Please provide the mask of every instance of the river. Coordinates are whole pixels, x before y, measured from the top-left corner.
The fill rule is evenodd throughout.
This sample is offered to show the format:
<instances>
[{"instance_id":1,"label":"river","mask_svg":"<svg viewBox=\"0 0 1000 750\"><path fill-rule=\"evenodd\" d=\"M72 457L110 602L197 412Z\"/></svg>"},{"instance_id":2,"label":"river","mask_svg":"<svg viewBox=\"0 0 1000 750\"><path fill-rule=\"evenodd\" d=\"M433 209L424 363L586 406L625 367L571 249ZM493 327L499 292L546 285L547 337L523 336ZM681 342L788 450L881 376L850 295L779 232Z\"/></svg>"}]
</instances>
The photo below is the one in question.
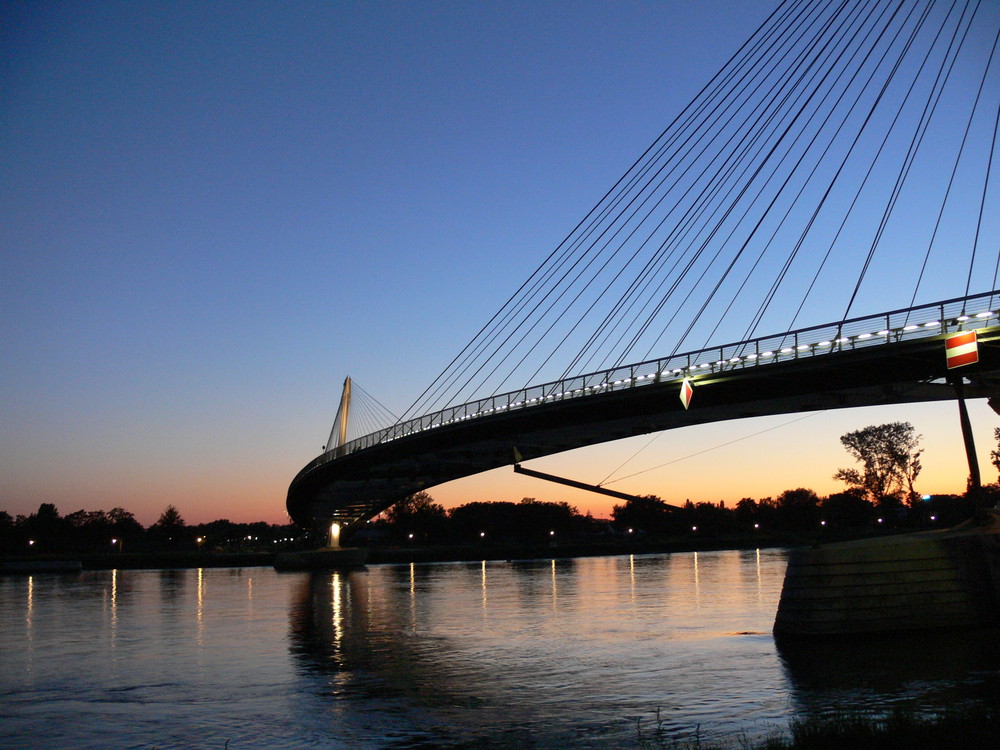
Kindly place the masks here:
<instances>
[{"instance_id":1,"label":"river","mask_svg":"<svg viewBox=\"0 0 1000 750\"><path fill-rule=\"evenodd\" d=\"M268 568L93 572L0 578L0 746L7 748L225 748L636 747L660 735L683 742L756 740L787 731L789 720L861 708L883 710L900 703L927 712L970 700L1000 684L1000 651L995 633L866 639L834 644L777 645L770 632L787 561L784 551L772 549L572 559L372 566L352 572L278 573Z\"/></svg>"}]
</instances>

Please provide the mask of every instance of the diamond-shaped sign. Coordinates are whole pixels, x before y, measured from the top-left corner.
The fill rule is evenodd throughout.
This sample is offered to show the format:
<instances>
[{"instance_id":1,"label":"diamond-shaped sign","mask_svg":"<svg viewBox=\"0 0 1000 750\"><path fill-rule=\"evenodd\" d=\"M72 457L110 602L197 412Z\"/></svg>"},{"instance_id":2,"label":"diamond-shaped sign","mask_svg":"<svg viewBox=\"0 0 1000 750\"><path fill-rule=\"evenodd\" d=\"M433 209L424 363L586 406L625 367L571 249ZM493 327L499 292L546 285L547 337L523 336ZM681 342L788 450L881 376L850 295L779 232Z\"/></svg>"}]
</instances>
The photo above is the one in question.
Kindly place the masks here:
<instances>
[{"instance_id":1,"label":"diamond-shaped sign","mask_svg":"<svg viewBox=\"0 0 1000 750\"><path fill-rule=\"evenodd\" d=\"M688 409L693 395L693 386L689 379L685 378L681 383L680 394L680 399L685 409Z\"/></svg>"}]
</instances>

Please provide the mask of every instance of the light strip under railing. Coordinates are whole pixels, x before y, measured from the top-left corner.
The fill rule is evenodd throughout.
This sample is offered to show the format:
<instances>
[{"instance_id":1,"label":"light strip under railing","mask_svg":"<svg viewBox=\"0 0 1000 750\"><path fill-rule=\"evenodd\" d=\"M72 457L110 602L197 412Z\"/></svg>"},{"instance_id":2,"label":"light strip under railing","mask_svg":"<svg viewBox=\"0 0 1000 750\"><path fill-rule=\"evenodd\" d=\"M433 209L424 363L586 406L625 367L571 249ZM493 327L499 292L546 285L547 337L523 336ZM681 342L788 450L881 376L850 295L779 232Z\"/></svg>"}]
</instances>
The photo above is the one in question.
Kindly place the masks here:
<instances>
[{"instance_id":1,"label":"light strip under railing","mask_svg":"<svg viewBox=\"0 0 1000 750\"><path fill-rule=\"evenodd\" d=\"M830 348L837 344L841 345L862 342L877 338L886 338L894 334L907 333L924 328L939 328L942 322L937 320L919 324L909 324L903 327L887 329L808 344L784 347L776 351L748 354L721 360L697 363L684 368L665 369L659 372L660 379L677 380L710 367L712 372L721 372L729 365L749 363L753 365L769 364L787 358L781 355L794 354L793 360L801 353ZM431 423L405 430L401 437L499 412L528 407L540 402L576 397L600 390L619 390L621 385L628 387L635 383L657 379L657 372L645 375L624 378L594 386L572 389L480 410L462 416L438 422L433 422L434 413L424 416L433 418ZM996 315L992 310L971 316L960 316L948 322L953 324L967 321L974 318L983 319ZM380 433L371 433L376 439L367 445L354 447L349 443L347 452L394 439L397 437L377 438ZM718 351L714 348L690 353L695 355L708 351Z\"/></svg>"},{"instance_id":2,"label":"light strip under railing","mask_svg":"<svg viewBox=\"0 0 1000 750\"><path fill-rule=\"evenodd\" d=\"M723 351L730 348L738 350L770 341L784 342L812 331L843 328L877 320L887 322L891 316L936 310L943 313L945 305L964 301L960 299L915 308L830 324L674 355L663 360L656 360L594 372L470 402L426 415L358 438L343 445L337 453L341 456L365 448L440 427L513 410L528 408L545 403L618 390L652 382L675 381L688 376L717 372L750 366L754 367L850 347L879 345L929 334L932 329L946 330L970 321L983 323L999 314L992 310L952 317L941 314L933 320L870 330L811 343L800 343L725 357ZM311 467L335 458L334 451L329 451L313 460ZM627 372L632 373L655 365L656 369L645 374L611 378ZM575 381L583 383L595 379L600 380L597 384L570 388L566 385ZM718 353L707 361L699 362L701 355ZM670 367L676 360L686 360L687 365ZM456 415L464 410L463 415L442 419L445 414ZM499 402L516 396L520 398L504 404ZM986 293L978 298L994 297L995 293Z\"/></svg>"}]
</instances>

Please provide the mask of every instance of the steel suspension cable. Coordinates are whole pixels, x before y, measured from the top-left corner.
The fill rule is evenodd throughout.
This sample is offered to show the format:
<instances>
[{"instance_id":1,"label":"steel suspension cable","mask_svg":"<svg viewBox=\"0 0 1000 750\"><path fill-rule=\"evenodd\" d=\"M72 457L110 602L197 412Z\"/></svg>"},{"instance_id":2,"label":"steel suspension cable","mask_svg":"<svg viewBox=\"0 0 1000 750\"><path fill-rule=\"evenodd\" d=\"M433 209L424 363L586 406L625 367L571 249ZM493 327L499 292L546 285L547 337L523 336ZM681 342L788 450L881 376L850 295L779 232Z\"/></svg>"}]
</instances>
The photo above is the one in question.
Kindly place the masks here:
<instances>
[{"instance_id":1,"label":"steel suspension cable","mask_svg":"<svg viewBox=\"0 0 1000 750\"><path fill-rule=\"evenodd\" d=\"M601 291L596 294L592 303L582 314L575 324L571 326L557 346L551 351L549 355L528 378L527 382L531 382L542 368L554 355L559 348L579 326L588 314L621 276L628 267L628 264L622 266ZM670 173L665 174L656 187L660 194L660 198L656 200L643 217L622 241L612 256L616 257L652 213L669 194L672 189L689 169L690 164L675 180L672 186L663 191L662 187ZM639 282L649 273L649 269L654 265L662 252L662 247L661 251L657 252L647 261L646 265L632 282L628 290L614 307L612 313L621 309L632 294ZM592 334L590 339L583 347L578 354L564 372L564 377L575 365L581 356L586 353L589 343L593 341L596 334ZM653 229L637 250L636 254L646 246L649 240L669 217L669 212ZM696 156L691 159L692 163L708 148L707 144ZM720 130L711 138L710 143L718 138L722 131ZM707 168L702 170L702 175L707 174ZM685 195L693 188L688 188ZM607 248L607 242L602 249ZM602 330L599 326L598 333Z\"/></svg>"},{"instance_id":2,"label":"steel suspension cable","mask_svg":"<svg viewBox=\"0 0 1000 750\"><path fill-rule=\"evenodd\" d=\"M797 109L793 117L782 130L767 153L760 161L751 175L745 182L736 201L731 204L702 244L702 250L706 247L720 227L765 168L800 118L818 91L818 83L809 93L805 100ZM619 362L624 361L628 353L655 318L671 294L663 297L654 309L650 312L640 330L635 333L630 343L619 356ZM775 196L729 264L730 270L742 254L780 195L781 188ZM725 273L714 290L705 301L696 315L692 316L685 331L676 341L674 353L679 349L709 302L724 280ZM700 275L678 306L679 310L690 298L724 248L724 244L720 244L712 261L704 267ZM810 64L810 68L818 64L820 57L814 57ZM828 39L824 45L823 50L829 46L833 39ZM831 18L826 28L830 28L835 18ZM790 179L794 169L785 180Z\"/></svg>"},{"instance_id":3,"label":"steel suspension cable","mask_svg":"<svg viewBox=\"0 0 1000 750\"><path fill-rule=\"evenodd\" d=\"M524 292L531 289L530 280L535 277L549 265L551 260L559 255L561 247L564 251L567 241L586 223L586 217L567 237L560 245L539 267L529 279L508 301L501 309L470 343L459 353L445 369L445 371L430 385L404 414L401 420L418 409L427 405L427 396L439 387L442 379L447 377L452 367L469 355L470 350L475 350L476 346L476 341L480 339L483 333L487 331L499 320L504 320L505 310L509 317L510 308L518 304L518 300L524 297ZM766 28L778 18L780 14L787 12L787 7L788 3L782 3L768 18L758 29L748 42L743 45L723 67L703 89L702 92L708 90L719 77L730 65L760 34L762 29ZM622 179L614 186L597 205L595 209L599 206L621 186ZM640 164L653 147L652 145L629 171L626 176L633 171L636 165ZM664 131L664 135L673 128L673 123ZM675 120L675 122L679 121L684 114L683 111ZM690 109L690 105L685 110ZM593 214L594 210L590 213Z\"/></svg>"},{"instance_id":4,"label":"steel suspension cable","mask_svg":"<svg viewBox=\"0 0 1000 750\"><path fill-rule=\"evenodd\" d=\"M855 300L869 268L902 187L903 183L914 158L907 158L896 179L889 202L884 212L878 228L844 313L845 320L849 315ZM958 56L958 52L972 24L973 19L981 4L977 2L976 7L969 19L962 37L951 60L938 93L938 100ZM915 159L916 151L923 137L910 152ZM968 6L968 2L962 12L963 18Z\"/></svg>"},{"instance_id":5,"label":"steel suspension cable","mask_svg":"<svg viewBox=\"0 0 1000 750\"><path fill-rule=\"evenodd\" d=\"M795 245L793 255L798 253L807 235L848 163L865 130L910 48L914 40L924 24L932 5L928 3L900 53L878 96L873 103L866 118L825 190L822 197ZM852 208L857 202L878 159L903 111L905 105L916 84L919 75L934 49L932 44L913 79L907 92L903 97L890 126L887 128L880 147L870 162L868 170L851 203ZM790 262L786 262L778 276L774 281L744 335L745 339L752 336L756 331L764 314L775 296L790 267ZM818 270L790 322L788 326L792 328L818 276ZM839 230L820 265L820 269L839 235ZM885 58L884 54L869 79L869 84ZM845 215L841 228L850 214L850 209ZM943 26L938 31L939 36Z\"/></svg>"},{"instance_id":6,"label":"steel suspension cable","mask_svg":"<svg viewBox=\"0 0 1000 750\"><path fill-rule=\"evenodd\" d=\"M894 45L895 38L883 51L881 57L871 70L867 80L861 87L837 126L833 130L828 141L805 179L769 238L763 245L752 265L745 275L739 287L707 336L705 345L715 334L755 272L797 203L804 193L837 140L837 136L844 128L852 113L859 104L873 78ZM893 19L901 7L901 3L883 26L869 48L859 60L853 74L845 85L807 145L803 148L803 153L808 153L818 141L820 134L827 130L827 126L862 71L864 66L874 53L879 43L888 30ZM806 228L801 234L799 239L785 259L782 269L781 278L787 273L807 234L839 175L840 169L830 182L819 205L810 218ZM896 33L896 38L901 34L907 23L907 16ZM879 27L875 26L867 31L866 40ZM744 332L743 339L749 338L750 333ZM759 311L761 315L766 307L766 302ZM820 106L826 103L825 96ZM828 95L834 92L832 87ZM773 285L772 290L776 289L777 285Z\"/></svg>"},{"instance_id":7,"label":"steel suspension cable","mask_svg":"<svg viewBox=\"0 0 1000 750\"><path fill-rule=\"evenodd\" d=\"M992 166L998 128L1000 124L1000 106L995 107L996 114L994 119L993 136L991 140L989 156L987 162L984 181L973 244L973 249L965 291L965 296L969 296L974 263L978 248L980 233ZM1000 30L998 30L987 65L987 73L992 62L997 48L997 44L1000 39Z\"/></svg>"},{"instance_id":8,"label":"steel suspension cable","mask_svg":"<svg viewBox=\"0 0 1000 750\"><path fill-rule=\"evenodd\" d=\"M802 151L800 156L796 163L788 173L769 204L758 220L756 225L748 235L731 261L728 268L721 275L716 287L703 304L698 316L702 314L711 300L727 279L731 270L747 248L768 215L804 160L805 156L823 131L834 110L832 108L827 117L817 129L809 143ZM784 155L772 169L770 174L761 184L760 188L743 213L739 221L741 223L748 217L753 206L764 193L771 181L778 173L785 159L789 157L799 140L806 132L813 119L820 110L818 109L835 90L835 86L831 86L817 104L816 108L802 126L792 142L787 148ZM745 286L763 258L770 244L770 241L763 244L760 252L745 274L736 294L732 298L723 315L730 309L735 302L738 294ZM675 344L673 353L677 352L693 328L694 317L688 327L688 328ZM647 357L663 336L676 315L674 314L651 345L647 353ZM792 201L782 221L778 223L772 235L771 241L780 229L783 222L794 206L794 201ZM834 82L836 84L846 74L846 69L837 76ZM810 99L815 95L823 81L822 79L814 89ZM847 47L838 54L838 60L842 59L847 51ZM797 119L802 113L809 102L807 101L796 115ZM735 226L726 241L727 243L734 235L737 228ZM713 335L721 322L721 317L712 330ZM808 181L808 177L800 189L799 194L803 191ZM699 283L709 270L706 268L699 279ZM814 172L822 159L822 154L814 167ZM860 71L860 66L867 57L867 55L858 63ZM786 135L789 131L794 121L785 130ZM869 29L865 36L871 36L872 29ZM860 32L860 27L854 34L855 39ZM690 292L682 304L691 296ZM847 91L846 86L841 96ZM784 134L780 138L784 140ZM766 158L770 159L771 154Z\"/></svg>"},{"instance_id":9,"label":"steel suspension cable","mask_svg":"<svg viewBox=\"0 0 1000 750\"><path fill-rule=\"evenodd\" d=\"M497 363L492 371L481 373L481 379L485 381L494 375L496 371L506 360L510 353L509 351L508 354L503 356ZM581 261L585 259L590 254L590 260L585 264L584 268L588 267L593 263L597 256L591 254L596 246L592 246L587 252L588 253L581 257ZM558 296L555 301L550 302L549 306L546 310L551 310L555 303L559 301L566 293L567 293L565 288ZM542 316L538 316L535 323L531 324L528 330L529 333L534 330ZM627 211L628 206L634 204L635 200L637 200L638 196L632 198L626 206ZM510 338L517 332L513 330L504 343L509 343ZM497 389L499 389L505 381L501 381L501 385L497 385ZM564 274L561 280L565 282L566 274ZM537 304L533 312L538 312L538 306ZM573 266L579 266L579 261ZM579 270L576 278L579 278ZM539 302L539 306L541 303L543 300ZM607 229L604 230L606 233Z\"/></svg>"},{"instance_id":10,"label":"steel suspension cable","mask_svg":"<svg viewBox=\"0 0 1000 750\"><path fill-rule=\"evenodd\" d=\"M869 162L868 168L855 193L850 204L845 213L836 232L831 240L804 296L800 303L792 320L796 321L808 296L818 279L865 188L875 168L876 159ZM938 86L941 76L941 68L930 90L908 150L908 155L913 154L921 141L940 94ZM903 102L898 109L891 125L886 130L879 151L884 148L903 110L903 105L915 88L920 73L926 65L945 27L945 22L955 7L957 0L952 5L937 32L921 63L920 68L912 80ZM756 330L764 311L763 305L749 328L744 335L751 336ZM927 4L924 16L920 22L922 24L933 4ZM950 45L954 43L955 34L953 33ZM949 56L946 52L945 59Z\"/></svg>"},{"instance_id":11,"label":"steel suspension cable","mask_svg":"<svg viewBox=\"0 0 1000 750\"><path fill-rule=\"evenodd\" d=\"M665 264L677 251L677 242L686 235L708 208L725 185L727 179L739 169L741 162L766 131L766 125L772 118L764 117L761 102L756 110L751 110L737 128L738 133L749 124L756 123L756 133L752 125L746 136L737 139L742 145L736 153L727 157L714 173L721 176L710 180L677 221L675 225L598 327L564 371L563 378L583 361L588 368L618 326L627 329L624 317L640 305L642 296L648 295L650 286ZM710 174L711 161L676 201L675 207L680 206L701 180ZM644 248L670 218L673 208L656 224L639 247ZM762 85L768 73L764 74L745 97L748 102ZM680 175L659 199L661 203L679 183ZM677 257L672 267L675 271L691 247L690 243L686 252ZM693 165L706 151L707 145L691 159ZM600 296L609 291L617 276L605 288ZM669 278L669 274L657 285L658 290ZM698 257L689 258L688 269ZM722 135L721 129L713 137L713 141ZM619 334L619 345L624 334ZM583 360L589 349L590 355Z\"/></svg>"}]
</instances>

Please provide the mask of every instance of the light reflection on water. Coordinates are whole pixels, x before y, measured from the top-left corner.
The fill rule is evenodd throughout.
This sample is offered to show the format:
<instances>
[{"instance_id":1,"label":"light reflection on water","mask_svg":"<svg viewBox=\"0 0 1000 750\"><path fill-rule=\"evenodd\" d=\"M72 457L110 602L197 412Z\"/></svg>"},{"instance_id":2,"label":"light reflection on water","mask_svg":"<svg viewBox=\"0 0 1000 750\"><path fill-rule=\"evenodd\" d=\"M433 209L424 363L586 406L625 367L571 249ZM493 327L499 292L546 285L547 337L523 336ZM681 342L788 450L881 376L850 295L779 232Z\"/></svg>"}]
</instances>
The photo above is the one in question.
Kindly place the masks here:
<instances>
[{"instance_id":1,"label":"light reflection on water","mask_svg":"<svg viewBox=\"0 0 1000 750\"><path fill-rule=\"evenodd\" d=\"M95 572L74 576L0 577L0 747L225 747L399 747L443 746L628 747L637 745L636 719L651 733L658 708L664 729L674 737L735 740L744 732L753 739L784 729L790 717L906 702L931 710L996 686L1000 653L993 634L900 638L776 647L770 633L786 563L780 549L553 560L378 566L359 571L280 575L269 569Z\"/></svg>"}]
</instances>

